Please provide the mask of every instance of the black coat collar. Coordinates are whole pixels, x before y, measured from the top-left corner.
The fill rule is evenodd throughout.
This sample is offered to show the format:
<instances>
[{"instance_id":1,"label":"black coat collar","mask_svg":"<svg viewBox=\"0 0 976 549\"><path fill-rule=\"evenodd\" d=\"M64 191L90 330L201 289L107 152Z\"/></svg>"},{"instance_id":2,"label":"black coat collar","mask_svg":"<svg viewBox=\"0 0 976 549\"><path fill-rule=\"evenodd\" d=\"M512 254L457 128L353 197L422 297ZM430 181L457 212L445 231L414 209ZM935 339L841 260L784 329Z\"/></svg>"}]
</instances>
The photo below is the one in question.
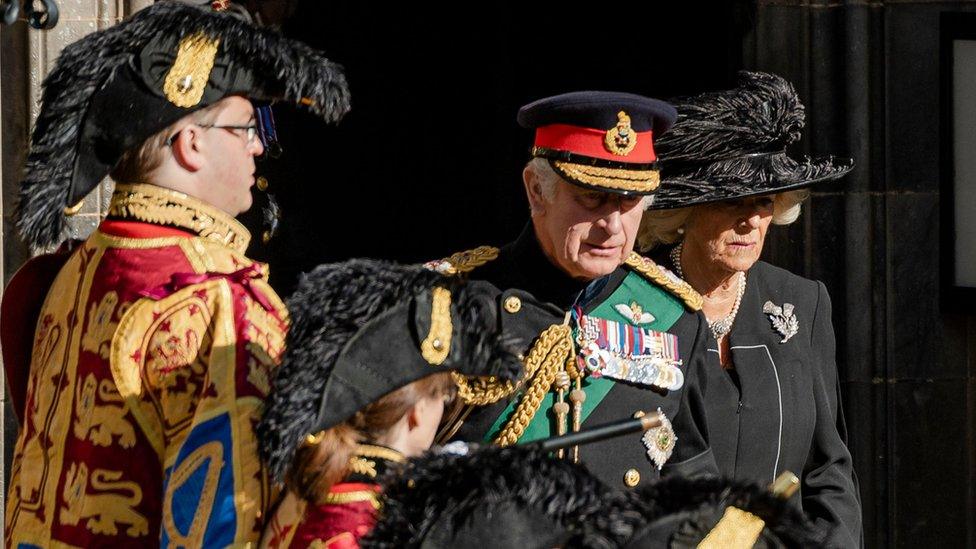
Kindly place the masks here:
<instances>
[{"instance_id":1,"label":"black coat collar","mask_svg":"<svg viewBox=\"0 0 976 549\"><path fill-rule=\"evenodd\" d=\"M531 222L526 225L517 239L503 248L502 253L510 258L515 267L502 275L508 279L508 287L519 288L527 291L539 299L553 304L564 310L568 309L576 300L590 282L572 278L549 260L544 254L536 237L534 228Z\"/></svg>"}]
</instances>

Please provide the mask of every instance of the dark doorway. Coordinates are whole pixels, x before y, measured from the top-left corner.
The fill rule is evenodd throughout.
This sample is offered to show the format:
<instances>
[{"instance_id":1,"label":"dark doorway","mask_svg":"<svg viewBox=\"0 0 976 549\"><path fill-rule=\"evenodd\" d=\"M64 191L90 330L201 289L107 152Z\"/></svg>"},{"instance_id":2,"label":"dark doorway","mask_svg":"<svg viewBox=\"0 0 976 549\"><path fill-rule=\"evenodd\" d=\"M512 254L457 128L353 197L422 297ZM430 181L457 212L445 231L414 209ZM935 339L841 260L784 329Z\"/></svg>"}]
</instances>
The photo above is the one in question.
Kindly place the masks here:
<instances>
[{"instance_id":1,"label":"dark doorway","mask_svg":"<svg viewBox=\"0 0 976 549\"><path fill-rule=\"evenodd\" d=\"M285 155L260 167L283 208L283 224L278 236L266 245L256 238L251 253L271 264L272 282L282 294L289 294L299 274L323 262L363 256L418 262L482 244L501 244L514 237L528 218L520 175L532 136L515 124L518 106L543 96L580 89L606 89L626 91L662 98L730 86L741 64L742 36L749 23L748 13L736 3L616 4L588 11L570 11L561 3L519 6L465 5L465 17L434 5L396 4L380 10L372 3L335 3L305 0L283 27L286 34L306 41L346 67L353 98L353 111L335 128L283 107L275 112ZM259 214L253 213L247 223L256 229L260 225Z\"/></svg>"}]
</instances>

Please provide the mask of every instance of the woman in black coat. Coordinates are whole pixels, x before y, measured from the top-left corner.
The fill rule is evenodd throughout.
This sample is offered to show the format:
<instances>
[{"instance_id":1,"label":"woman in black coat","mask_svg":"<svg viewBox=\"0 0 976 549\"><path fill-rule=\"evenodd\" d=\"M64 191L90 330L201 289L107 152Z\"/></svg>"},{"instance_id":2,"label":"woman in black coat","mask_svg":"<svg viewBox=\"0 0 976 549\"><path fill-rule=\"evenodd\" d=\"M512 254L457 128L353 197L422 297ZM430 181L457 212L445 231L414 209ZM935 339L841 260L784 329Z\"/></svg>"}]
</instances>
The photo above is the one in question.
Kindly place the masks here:
<instances>
[{"instance_id":1,"label":"woman in black coat","mask_svg":"<svg viewBox=\"0 0 976 549\"><path fill-rule=\"evenodd\" d=\"M802 479L796 502L827 534L830 546L853 547L862 545L861 510L840 400L830 302L825 286L758 260L770 224L789 224L797 218L808 185L840 177L849 171L852 163L831 158L798 162L785 155L785 147L799 138L804 111L791 84L777 76L742 72L739 88L677 101L678 123L656 145L664 164L662 186L642 224L640 241L645 248L654 248L658 261L689 282L704 298L703 310L714 338L710 351L718 353L720 365L706 375L704 385L709 440L722 474L736 479L770 484L783 471L791 471Z\"/></svg>"}]
</instances>

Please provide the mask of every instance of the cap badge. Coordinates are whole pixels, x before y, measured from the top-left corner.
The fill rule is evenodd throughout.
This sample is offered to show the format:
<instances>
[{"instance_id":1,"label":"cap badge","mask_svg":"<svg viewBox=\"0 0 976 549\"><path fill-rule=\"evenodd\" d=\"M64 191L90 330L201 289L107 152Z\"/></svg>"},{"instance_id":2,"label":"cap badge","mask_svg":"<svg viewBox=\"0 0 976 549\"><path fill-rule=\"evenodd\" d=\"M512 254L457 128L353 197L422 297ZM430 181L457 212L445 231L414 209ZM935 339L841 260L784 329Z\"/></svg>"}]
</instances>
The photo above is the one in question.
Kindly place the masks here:
<instances>
[{"instance_id":1,"label":"cap badge","mask_svg":"<svg viewBox=\"0 0 976 549\"><path fill-rule=\"evenodd\" d=\"M450 311L451 299L451 292L445 288L437 287L432 290L432 298L431 323L429 333L421 345L421 353L425 360L432 365L439 366L445 361L450 351L452 328L452 323Z\"/></svg>"},{"instance_id":2,"label":"cap badge","mask_svg":"<svg viewBox=\"0 0 976 549\"><path fill-rule=\"evenodd\" d=\"M608 151L616 155L625 156L634 150L637 142L637 135L633 131L631 127L631 119L623 110L617 113L618 119L616 126L607 131L605 135L605 145Z\"/></svg>"},{"instance_id":3,"label":"cap badge","mask_svg":"<svg viewBox=\"0 0 976 549\"><path fill-rule=\"evenodd\" d=\"M170 102L179 107L186 108L196 106L201 100L212 70L219 44L219 39L210 39L201 32L184 38L180 42L175 60L165 79L163 89L165 96Z\"/></svg>"},{"instance_id":4,"label":"cap badge","mask_svg":"<svg viewBox=\"0 0 976 549\"><path fill-rule=\"evenodd\" d=\"M614 305L615 310L633 324L644 324L653 322L656 318L650 313L644 311L642 306L634 300L629 304L621 303Z\"/></svg>"}]
</instances>

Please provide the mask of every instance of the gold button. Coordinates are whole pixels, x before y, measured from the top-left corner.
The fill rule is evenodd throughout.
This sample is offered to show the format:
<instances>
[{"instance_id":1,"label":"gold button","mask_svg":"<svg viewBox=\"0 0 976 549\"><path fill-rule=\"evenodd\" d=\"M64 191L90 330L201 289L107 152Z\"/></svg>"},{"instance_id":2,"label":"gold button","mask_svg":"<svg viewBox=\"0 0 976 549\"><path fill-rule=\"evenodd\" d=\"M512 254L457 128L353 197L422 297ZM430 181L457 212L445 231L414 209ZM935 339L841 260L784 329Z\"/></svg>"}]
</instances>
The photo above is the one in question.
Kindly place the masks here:
<instances>
[{"instance_id":1,"label":"gold button","mask_svg":"<svg viewBox=\"0 0 976 549\"><path fill-rule=\"evenodd\" d=\"M263 176L257 178L256 183L256 187L261 191L266 191L269 185L268 180Z\"/></svg>"},{"instance_id":2,"label":"gold button","mask_svg":"<svg viewBox=\"0 0 976 549\"><path fill-rule=\"evenodd\" d=\"M518 312L521 308L521 300L516 296L510 296L504 300L504 307L506 311L513 314Z\"/></svg>"},{"instance_id":3,"label":"gold button","mask_svg":"<svg viewBox=\"0 0 976 549\"><path fill-rule=\"evenodd\" d=\"M624 484L628 487L633 487L637 486L640 481L640 473L635 469L630 469L625 472L624 478Z\"/></svg>"},{"instance_id":4,"label":"gold button","mask_svg":"<svg viewBox=\"0 0 976 549\"><path fill-rule=\"evenodd\" d=\"M635 412L634 411L633 418L635 419L639 419L645 416L647 414L643 411L639 410Z\"/></svg>"}]
</instances>

